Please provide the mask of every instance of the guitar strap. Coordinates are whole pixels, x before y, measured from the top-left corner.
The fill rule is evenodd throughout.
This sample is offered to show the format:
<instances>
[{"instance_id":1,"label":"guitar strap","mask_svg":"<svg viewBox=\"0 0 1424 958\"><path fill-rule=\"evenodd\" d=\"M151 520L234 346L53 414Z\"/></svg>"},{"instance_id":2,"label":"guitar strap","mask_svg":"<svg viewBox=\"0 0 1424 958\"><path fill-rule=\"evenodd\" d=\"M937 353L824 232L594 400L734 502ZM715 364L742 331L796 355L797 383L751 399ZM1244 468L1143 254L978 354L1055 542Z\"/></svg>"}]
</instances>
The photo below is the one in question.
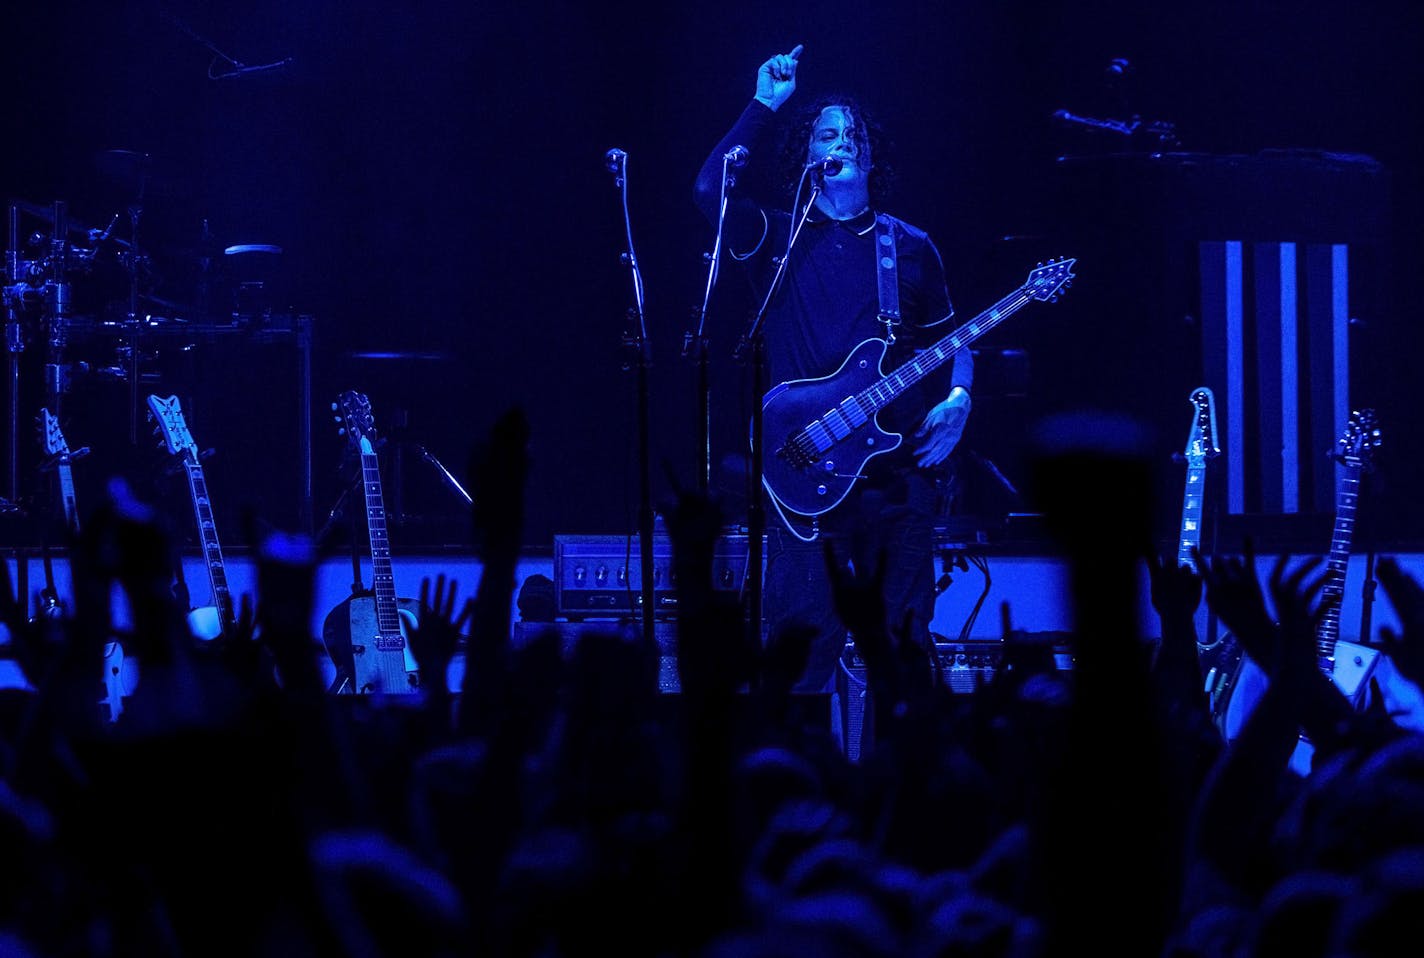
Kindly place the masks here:
<instances>
[{"instance_id":1,"label":"guitar strap","mask_svg":"<svg viewBox=\"0 0 1424 958\"><path fill-rule=\"evenodd\" d=\"M875 242L874 246L877 264L878 316L885 326L885 340L892 345L895 341L894 327L900 324L901 320L898 291L898 277L896 247L892 218L888 214L879 213L875 221Z\"/></svg>"}]
</instances>

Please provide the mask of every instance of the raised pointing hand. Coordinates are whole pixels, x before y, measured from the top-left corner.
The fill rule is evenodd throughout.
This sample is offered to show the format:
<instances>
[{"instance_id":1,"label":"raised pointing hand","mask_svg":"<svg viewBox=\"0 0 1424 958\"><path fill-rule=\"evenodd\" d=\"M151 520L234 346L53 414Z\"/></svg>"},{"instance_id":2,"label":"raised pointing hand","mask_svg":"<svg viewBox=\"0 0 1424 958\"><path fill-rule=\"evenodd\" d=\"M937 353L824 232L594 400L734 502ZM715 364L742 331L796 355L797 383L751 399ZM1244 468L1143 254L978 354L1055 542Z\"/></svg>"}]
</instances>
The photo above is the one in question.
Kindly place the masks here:
<instances>
[{"instance_id":1,"label":"raised pointing hand","mask_svg":"<svg viewBox=\"0 0 1424 958\"><path fill-rule=\"evenodd\" d=\"M795 75L799 57L804 49L804 44L798 44L788 53L773 56L762 64L758 71L755 98L771 109L776 110L791 96L795 88Z\"/></svg>"}]
</instances>

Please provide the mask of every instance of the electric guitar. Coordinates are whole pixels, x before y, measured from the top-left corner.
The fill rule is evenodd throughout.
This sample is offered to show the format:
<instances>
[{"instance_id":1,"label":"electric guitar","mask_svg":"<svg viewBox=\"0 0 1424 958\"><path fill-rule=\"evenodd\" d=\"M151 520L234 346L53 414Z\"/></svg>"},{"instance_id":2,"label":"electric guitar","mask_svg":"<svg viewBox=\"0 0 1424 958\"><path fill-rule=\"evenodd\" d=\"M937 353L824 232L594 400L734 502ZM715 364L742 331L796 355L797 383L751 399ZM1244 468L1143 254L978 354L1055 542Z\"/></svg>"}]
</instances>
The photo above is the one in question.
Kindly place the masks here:
<instances>
[{"instance_id":1,"label":"electric guitar","mask_svg":"<svg viewBox=\"0 0 1424 958\"><path fill-rule=\"evenodd\" d=\"M163 398L151 394L147 400L150 418L156 423L155 430L168 452L179 459L187 477L203 559L207 571L211 593L211 605L192 609L188 615L188 623L195 637L204 640L215 639L231 628L235 620L232 602L199 450L184 420L178 396Z\"/></svg>"},{"instance_id":2,"label":"electric guitar","mask_svg":"<svg viewBox=\"0 0 1424 958\"><path fill-rule=\"evenodd\" d=\"M80 533L80 525L72 469L72 462L88 454L87 446L71 451L57 417L47 408L41 408L38 422L41 447L46 457L45 468L55 472L63 521L72 539ZM139 675L137 660L128 656L118 639L111 638L104 644L102 672L104 696L99 703L101 713L111 722L116 721L124 710L124 700L132 694L138 683ZM45 547L43 555L45 586L41 593L40 615L63 619L67 614L67 610L57 591L49 549Z\"/></svg>"},{"instance_id":3,"label":"electric guitar","mask_svg":"<svg viewBox=\"0 0 1424 958\"><path fill-rule=\"evenodd\" d=\"M329 613L323 624L323 638L337 674L330 690L342 694L412 694L418 691L420 675L408 641L408 632L417 625L418 601L396 598L378 460L373 441L375 433L369 400L364 394L346 390L332 408L340 412L337 418L353 451L360 457L372 567L372 591L354 593Z\"/></svg>"},{"instance_id":4,"label":"electric guitar","mask_svg":"<svg viewBox=\"0 0 1424 958\"><path fill-rule=\"evenodd\" d=\"M54 470L64 526L72 538L80 532L71 463L89 451L84 449L71 452L56 416L46 408L41 408L38 422L41 445L46 458L42 466L45 471ZM42 556L46 584L40 594L38 614L60 618L67 612L56 588L50 551L45 543Z\"/></svg>"},{"instance_id":5,"label":"electric guitar","mask_svg":"<svg viewBox=\"0 0 1424 958\"><path fill-rule=\"evenodd\" d=\"M1181 524L1178 541L1177 564L1200 572L1196 559L1201 547L1201 534L1206 488L1207 462L1219 455L1214 395L1209 387L1202 386L1193 390L1189 398L1193 411L1186 444L1182 456L1186 465ZM1225 680L1221 674L1219 658L1226 647L1235 644L1202 640L1203 630L1198 629L1197 657L1201 664L1209 697L1219 686L1224 692ZM1240 664L1233 658L1232 665Z\"/></svg>"},{"instance_id":6,"label":"electric guitar","mask_svg":"<svg viewBox=\"0 0 1424 958\"><path fill-rule=\"evenodd\" d=\"M1379 651L1360 644L1339 640L1339 621L1353 533L1361 474L1373 468L1372 457L1381 440L1373 409L1353 411L1342 437L1337 442L1333 458L1344 467L1321 601L1324 612L1315 639L1318 666L1357 709L1363 704L1370 679L1379 661ZM1207 681L1215 720L1226 738L1232 741L1269 683L1263 671L1240 648L1238 643L1228 635L1221 640L1221 653ZM1306 774L1313 749L1304 736L1292 759L1292 767Z\"/></svg>"},{"instance_id":7,"label":"electric guitar","mask_svg":"<svg viewBox=\"0 0 1424 958\"><path fill-rule=\"evenodd\" d=\"M881 369L888 343L878 338L865 339L853 349L837 371L828 376L780 383L765 394L762 407L763 433L771 454L764 459L763 485L779 508L807 517L823 515L844 500L872 457L898 449L903 435L881 429L876 414L971 343L1032 301L1053 302L1072 280L1074 259L1059 259L1033 269L1022 286L888 374Z\"/></svg>"}]
</instances>

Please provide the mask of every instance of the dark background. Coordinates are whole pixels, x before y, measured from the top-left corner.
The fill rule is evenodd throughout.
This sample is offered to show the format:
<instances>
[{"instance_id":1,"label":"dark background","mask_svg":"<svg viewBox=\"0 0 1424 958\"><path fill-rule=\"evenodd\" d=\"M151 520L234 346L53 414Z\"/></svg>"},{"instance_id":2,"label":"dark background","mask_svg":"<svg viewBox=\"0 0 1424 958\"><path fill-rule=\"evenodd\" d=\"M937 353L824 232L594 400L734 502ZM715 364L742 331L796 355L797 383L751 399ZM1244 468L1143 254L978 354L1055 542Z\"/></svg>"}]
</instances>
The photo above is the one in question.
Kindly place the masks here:
<instances>
[{"instance_id":1,"label":"dark background","mask_svg":"<svg viewBox=\"0 0 1424 958\"><path fill-rule=\"evenodd\" d=\"M1359 218L1318 193L1298 196L1306 227L1318 207L1323 230L1352 232L1353 402L1376 405L1384 431L1375 514L1386 546L1422 541L1419 403L1411 388L1422 335L1412 286L1420 255L1421 10L1406 3L970 4L725 2L714 5L528 2L400 6L363 0L26 4L7 17L0 183L12 201L67 202L75 219L102 227L134 202L134 178L106 150L150 155L139 241L154 261L149 311L201 320L196 265L207 220L211 246L277 244L280 257L218 258L214 299L220 314L235 282L260 272L273 311L314 317L313 511L319 527L340 494L341 440L324 407L345 388L368 393L379 434L389 437L384 468L394 547L465 543L461 504L414 451L421 444L464 481L467 456L502 411L522 406L534 429L526 543L547 548L556 534L633 531L639 495L635 375L622 368L632 293L620 199L602 159L611 146L628 151L631 230L647 290L655 495L697 480L695 367L680 354L702 296L711 230L691 204L691 182L704 155L750 97L760 62L803 42L797 101L834 89L859 91L897 141L900 182L889 209L928 230L944 254L952 297L966 318L1005 294L1047 256L1077 256L1079 280L1060 304L1027 310L988 338L967 446L1022 485L1024 437L1041 416L1083 405L1121 409L1143 418L1160 448L1169 490L1198 372L1192 261L1171 200L1138 204L1134 182L1056 161L1059 156L1146 151L1151 145L1066 131L1050 122L1052 111L1175 123L1182 153L1254 155L1265 149L1365 155L1385 169L1362 187ZM241 509L286 529L303 522L293 340L155 335L143 393L180 394L198 443L215 451L204 465L226 541L242 541ZM95 450L77 469L82 507L109 471L128 471L153 494L187 495L154 471L155 453L128 443L129 387L94 375L77 384L64 413L67 438ZM723 275L709 318L716 460L742 448L749 396L731 352L747 316L731 271ZM98 317L128 294L124 270L106 256L74 284L81 313ZM971 470L963 509L995 515L1021 506ZM115 345L97 335L75 338L71 357L102 367ZM33 483L30 392L21 405L23 483ZM287 68L213 80L231 67L212 48L252 67L291 58ZM37 380L35 349L24 355L26 390ZM1163 500L1167 539L1181 495ZM1121 56L1132 71L1114 82L1106 67ZM1021 363L996 361L998 350L1023 350Z\"/></svg>"}]
</instances>

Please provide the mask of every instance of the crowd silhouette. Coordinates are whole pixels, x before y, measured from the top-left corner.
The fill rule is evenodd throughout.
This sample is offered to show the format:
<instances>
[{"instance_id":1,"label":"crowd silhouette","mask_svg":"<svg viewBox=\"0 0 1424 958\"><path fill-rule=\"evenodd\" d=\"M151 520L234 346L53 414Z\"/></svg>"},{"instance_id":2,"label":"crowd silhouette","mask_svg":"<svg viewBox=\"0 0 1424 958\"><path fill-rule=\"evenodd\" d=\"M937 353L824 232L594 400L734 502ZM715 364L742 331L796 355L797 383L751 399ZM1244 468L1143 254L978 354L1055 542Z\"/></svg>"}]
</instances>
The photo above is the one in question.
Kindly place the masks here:
<instances>
[{"instance_id":1,"label":"crowd silhouette","mask_svg":"<svg viewBox=\"0 0 1424 958\"><path fill-rule=\"evenodd\" d=\"M0 751L0 955L569 956L607 954L710 958L1078 955L1347 958L1418 953L1424 921L1424 734L1388 711L1380 689L1355 709L1316 666L1314 638L1323 580L1318 561L1277 562L1263 585L1249 542L1237 554L1201 556L1196 570L1159 557L1153 543L1148 452L1129 443L1103 448L1091 421L1055 420L1035 439L1031 493L1071 566L1073 669L1064 669L1003 610L1004 663L972 694L947 690L932 651L909 640L881 597L877 569L849 569L828 549L836 606L866 665L871 743L851 762L830 726L797 709L792 690L807 657L811 632L791 626L754 645L735 601L712 587L711 556L724 519L713 500L683 492L663 510L679 582L676 696L658 692L659 650L624 632L589 628L571 649L552 628L513 645L511 615L522 528L529 428L515 409L470 458L472 545L483 571L473 596L444 575L423 582L412 648L423 673L441 675L463 655L460 687L427 680L417 696L328 695L312 620L317 552L306 537L270 532L260 537L256 599L221 638L195 641L172 589L174 543L150 509L119 481L69 546L74 591L65 614L33 618L1 562L0 613L29 688L4 690ZM1204 601L1271 679L1236 739L1222 739L1204 693L1193 616ZM1424 686L1424 589L1386 555L1376 573L1403 626L1377 638L1402 681ZM142 676L116 722L96 709L105 644L120 639ZM1142 636L1137 614L1144 562L1161 635ZM133 624L115 636L113 590L122 590ZM1308 775L1289 766L1304 733L1314 750Z\"/></svg>"}]
</instances>

